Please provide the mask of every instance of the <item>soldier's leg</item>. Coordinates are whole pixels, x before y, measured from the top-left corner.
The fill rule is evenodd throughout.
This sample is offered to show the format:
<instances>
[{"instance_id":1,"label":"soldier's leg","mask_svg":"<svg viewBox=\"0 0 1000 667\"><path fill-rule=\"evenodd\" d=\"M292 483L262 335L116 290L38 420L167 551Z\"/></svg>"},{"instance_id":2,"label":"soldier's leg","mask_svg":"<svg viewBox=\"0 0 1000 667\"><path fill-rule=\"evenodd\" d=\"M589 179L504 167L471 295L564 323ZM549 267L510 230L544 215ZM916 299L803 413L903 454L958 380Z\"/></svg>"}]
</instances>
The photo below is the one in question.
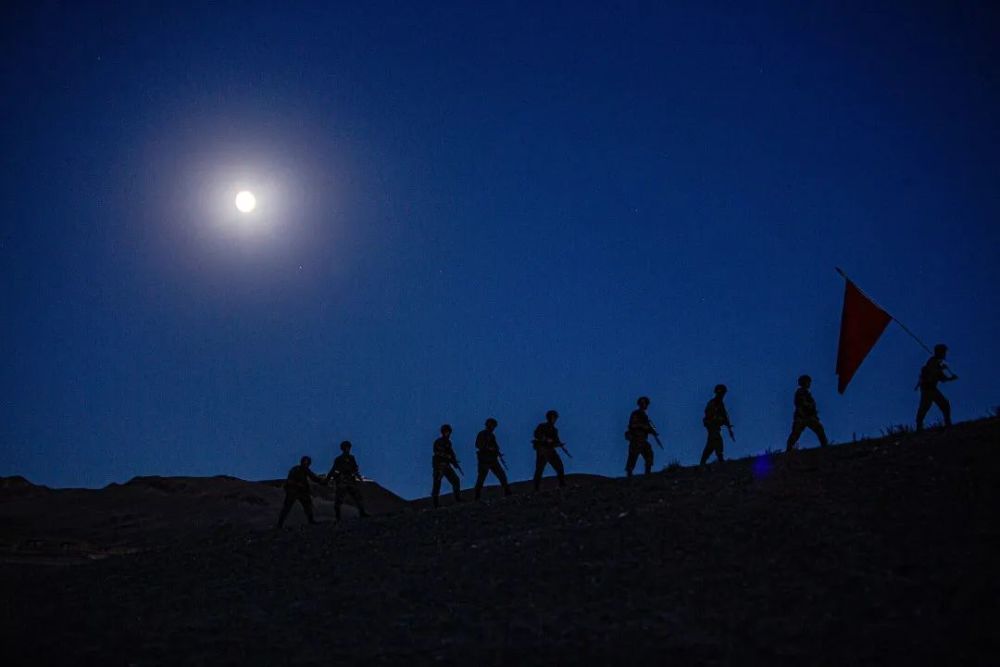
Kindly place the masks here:
<instances>
[{"instance_id":1,"label":"soldier's leg","mask_svg":"<svg viewBox=\"0 0 1000 667\"><path fill-rule=\"evenodd\" d=\"M434 466L433 471L432 498L434 508L439 507L439 498L442 475L442 470L440 466Z\"/></svg>"},{"instance_id":2,"label":"soldier's leg","mask_svg":"<svg viewBox=\"0 0 1000 667\"><path fill-rule=\"evenodd\" d=\"M502 467L498 461L495 461L491 463L489 468L498 479L502 487L504 494L507 496L511 495L511 492L506 474Z\"/></svg>"},{"instance_id":3,"label":"soldier's leg","mask_svg":"<svg viewBox=\"0 0 1000 667\"><path fill-rule=\"evenodd\" d=\"M939 389L935 388L933 400L941 411L945 422L945 426L952 426L951 417L951 408L948 400Z\"/></svg>"},{"instance_id":4,"label":"soldier's leg","mask_svg":"<svg viewBox=\"0 0 1000 667\"><path fill-rule=\"evenodd\" d=\"M554 449L549 452L548 461L549 463L557 473L559 487L564 487L565 485L564 465L562 459Z\"/></svg>"},{"instance_id":5,"label":"soldier's leg","mask_svg":"<svg viewBox=\"0 0 1000 667\"><path fill-rule=\"evenodd\" d=\"M337 482L335 489L335 499L334 506L336 519L339 521L341 517L341 508L346 490L345 483L343 482Z\"/></svg>"},{"instance_id":6,"label":"soldier's leg","mask_svg":"<svg viewBox=\"0 0 1000 667\"><path fill-rule=\"evenodd\" d=\"M630 440L629 444L626 464L625 469L627 477L631 477L639 455L639 450L638 443Z\"/></svg>"},{"instance_id":7,"label":"soldier's leg","mask_svg":"<svg viewBox=\"0 0 1000 667\"><path fill-rule=\"evenodd\" d=\"M824 428L819 419L812 419L808 425L811 430L815 433L819 440L821 447L826 447L828 444L828 440Z\"/></svg>"},{"instance_id":8,"label":"soldier's leg","mask_svg":"<svg viewBox=\"0 0 1000 667\"><path fill-rule=\"evenodd\" d=\"M794 448L805 428L805 424L803 421L796 419L793 423L791 431L786 443L786 452L790 452Z\"/></svg>"},{"instance_id":9,"label":"soldier's leg","mask_svg":"<svg viewBox=\"0 0 1000 667\"><path fill-rule=\"evenodd\" d=\"M357 486L352 484L352 485L348 487L348 491L355 503L361 517L365 517L369 516L365 509L363 499L359 489Z\"/></svg>"},{"instance_id":10,"label":"soldier's leg","mask_svg":"<svg viewBox=\"0 0 1000 667\"><path fill-rule=\"evenodd\" d=\"M300 495L298 499L304 510L309 523L313 525L317 523L314 517L312 499L308 492L307 492Z\"/></svg>"},{"instance_id":11,"label":"soldier's leg","mask_svg":"<svg viewBox=\"0 0 1000 667\"><path fill-rule=\"evenodd\" d=\"M705 447L702 453L699 466L704 466L715 447L714 438L715 433L709 428Z\"/></svg>"},{"instance_id":12,"label":"soldier's leg","mask_svg":"<svg viewBox=\"0 0 1000 667\"><path fill-rule=\"evenodd\" d=\"M460 485L460 479L453 469L450 467L445 467L443 471L451 485L453 490L453 494L456 502L461 502Z\"/></svg>"},{"instance_id":13,"label":"soldier's leg","mask_svg":"<svg viewBox=\"0 0 1000 667\"><path fill-rule=\"evenodd\" d=\"M477 477L475 487L474 496L476 500L480 499L482 488L487 475L491 467L483 462L479 462L477 468Z\"/></svg>"},{"instance_id":14,"label":"soldier's leg","mask_svg":"<svg viewBox=\"0 0 1000 667\"><path fill-rule=\"evenodd\" d=\"M933 397L934 391L921 388L920 393L920 399L916 419L916 430L919 431L923 430L924 420L933 402L934 396Z\"/></svg>"},{"instance_id":15,"label":"soldier's leg","mask_svg":"<svg viewBox=\"0 0 1000 667\"><path fill-rule=\"evenodd\" d=\"M539 491L544 468L546 464L546 458L541 448L536 450L536 460L533 478L534 491Z\"/></svg>"},{"instance_id":16,"label":"soldier's leg","mask_svg":"<svg viewBox=\"0 0 1000 667\"><path fill-rule=\"evenodd\" d=\"M654 453L651 446L647 441L640 451L640 452L644 460L644 473L648 475L651 473L654 459Z\"/></svg>"},{"instance_id":17,"label":"soldier's leg","mask_svg":"<svg viewBox=\"0 0 1000 667\"><path fill-rule=\"evenodd\" d=\"M286 491L281 511L280 512L277 526L281 529L296 499L295 495Z\"/></svg>"}]
</instances>

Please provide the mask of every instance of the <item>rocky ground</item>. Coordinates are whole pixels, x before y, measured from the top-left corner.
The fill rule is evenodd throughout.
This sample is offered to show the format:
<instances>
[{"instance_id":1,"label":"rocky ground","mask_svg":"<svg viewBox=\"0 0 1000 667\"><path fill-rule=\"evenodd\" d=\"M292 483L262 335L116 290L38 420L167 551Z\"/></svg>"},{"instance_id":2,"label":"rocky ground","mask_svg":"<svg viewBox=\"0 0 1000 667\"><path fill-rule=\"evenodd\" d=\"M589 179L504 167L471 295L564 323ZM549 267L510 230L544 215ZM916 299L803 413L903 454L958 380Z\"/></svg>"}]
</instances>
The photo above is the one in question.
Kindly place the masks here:
<instances>
[{"instance_id":1,"label":"rocky ground","mask_svg":"<svg viewBox=\"0 0 1000 667\"><path fill-rule=\"evenodd\" d=\"M1000 646L994 624L1000 610L998 497L1000 493L1000 421L990 419L917 436L907 434L816 450L730 462L707 471L679 469L632 480L579 479L565 491L548 490L429 510L416 505L368 519L274 531L227 523L206 534L176 534L173 541L141 553L55 565L27 560L0 564L3 598L0 643L6 664L381 664L513 664L665 662L712 664L995 664Z\"/></svg>"}]
</instances>

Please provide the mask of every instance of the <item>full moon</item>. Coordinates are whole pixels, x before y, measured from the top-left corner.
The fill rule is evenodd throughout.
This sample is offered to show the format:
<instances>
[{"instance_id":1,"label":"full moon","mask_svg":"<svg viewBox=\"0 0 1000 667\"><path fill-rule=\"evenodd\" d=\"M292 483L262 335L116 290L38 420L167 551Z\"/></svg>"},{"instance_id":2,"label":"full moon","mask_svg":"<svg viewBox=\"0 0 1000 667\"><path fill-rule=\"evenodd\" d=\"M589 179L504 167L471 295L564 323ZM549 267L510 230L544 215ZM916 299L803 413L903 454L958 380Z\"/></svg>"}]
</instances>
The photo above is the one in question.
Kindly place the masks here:
<instances>
[{"instance_id":1,"label":"full moon","mask_svg":"<svg viewBox=\"0 0 1000 667\"><path fill-rule=\"evenodd\" d=\"M235 204L238 210L244 213L248 213L254 210L256 206L256 198L252 192L244 190L238 193L235 198Z\"/></svg>"}]
</instances>

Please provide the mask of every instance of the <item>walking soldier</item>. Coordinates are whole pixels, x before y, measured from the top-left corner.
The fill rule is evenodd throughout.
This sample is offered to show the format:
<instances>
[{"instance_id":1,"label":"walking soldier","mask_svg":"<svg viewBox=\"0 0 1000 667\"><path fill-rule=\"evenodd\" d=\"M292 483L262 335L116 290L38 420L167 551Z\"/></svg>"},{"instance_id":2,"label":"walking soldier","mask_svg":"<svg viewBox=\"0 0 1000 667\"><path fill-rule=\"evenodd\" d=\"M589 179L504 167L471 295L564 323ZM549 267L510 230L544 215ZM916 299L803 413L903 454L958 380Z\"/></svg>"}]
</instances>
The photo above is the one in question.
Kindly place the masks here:
<instances>
[{"instance_id":1,"label":"walking soldier","mask_svg":"<svg viewBox=\"0 0 1000 667\"><path fill-rule=\"evenodd\" d=\"M277 527L282 528L293 504L297 501L301 504L310 524L316 524L313 509L310 484L310 480L325 486L326 482L310 470L311 460L310 456L302 456L299 465L293 466L289 471L284 485L285 497L278 521Z\"/></svg>"},{"instance_id":2,"label":"walking soldier","mask_svg":"<svg viewBox=\"0 0 1000 667\"><path fill-rule=\"evenodd\" d=\"M434 508L439 507L439 497L442 477L446 477L451 484L456 502L461 502L460 489L460 481L454 470L453 466L461 470L450 440L452 428L449 424L445 424L440 427L441 437L437 438L433 445L432 469L433 475L432 496Z\"/></svg>"},{"instance_id":3,"label":"walking soldier","mask_svg":"<svg viewBox=\"0 0 1000 667\"><path fill-rule=\"evenodd\" d=\"M560 488L565 486L564 468L562 460L556 451L556 447L564 447L564 443L560 441L558 430L555 425L560 415L554 410L549 410L546 414L546 421L538 425L534 432L533 444L536 454L536 460L533 480L535 492L539 490L544 469L547 463L556 471Z\"/></svg>"},{"instance_id":4,"label":"walking soldier","mask_svg":"<svg viewBox=\"0 0 1000 667\"><path fill-rule=\"evenodd\" d=\"M477 477L475 485L475 500L479 499L487 474L492 472L500 482L505 496L511 495L507 477L501 465L502 455L494 432L498 424L497 420L491 417L486 420L484 430L480 431L476 438L475 445L477 452Z\"/></svg>"},{"instance_id":5,"label":"walking soldier","mask_svg":"<svg viewBox=\"0 0 1000 667\"><path fill-rule=\"evenodd\" d=\"M798 378L798 388L795 393L794 402L795 409L792 428L786 444L786 452L791 451L795 446L803 431L808 428L814 432L819 439L821 446L826 447L828 442L824 429L819 419L816 403L810 392L811 376L803 375Z\"/></svg>"},{"instance_id":6,"label":"walking soldier","mask_svg":"<svg viewBox=\"0 0 1000 667\"><path fill-rule=\"evenodd\" d=\"M721 430L724 425L728 429L731 439L735 439L733 434L732 427L724 402L724 398L727 392L727 386L720 384L714 388L714 396L707 404L704 412L703 423L708 432L707 441L700 460L700 465L704 466L711 454L715 453L718 461L724 461L724 444Z\"/></svg>"},{"instance_id":7,"label":"walking soldier","mask_svg":"<svg viewBox=\"0 0 1000 667\"><path fill-rule=\"evenodd\" d=\"M632 412L629 419L628 428L625 435L629 442L628 455L625 469L627 476L631 477L639 456L641 455L644 461L645 474L649 474L652 469L654 457L653 449L648 440L650 435L658 438L658 434L651 422L646 411L650 403L650 398L643 396L637 400L638 408Z\"/></svg>"},{"instance_id":8,"label":"walking soldier","mask_svg":"<svg viewBox=\"0 0 1000 667\"><path fill-rule=\"evenodd\" d=\"M362 517L368 517L358 485L362 480L357 462L354 456L350 452L353 445L348 441L343 441L340 446L342 454L334 459L333 465L327 476L327 480L334 479L336 483L335 500L335 514L338 521L341 517L341 508L345 495L349 495L354 502Z\"/></svg>"}]
</instances>

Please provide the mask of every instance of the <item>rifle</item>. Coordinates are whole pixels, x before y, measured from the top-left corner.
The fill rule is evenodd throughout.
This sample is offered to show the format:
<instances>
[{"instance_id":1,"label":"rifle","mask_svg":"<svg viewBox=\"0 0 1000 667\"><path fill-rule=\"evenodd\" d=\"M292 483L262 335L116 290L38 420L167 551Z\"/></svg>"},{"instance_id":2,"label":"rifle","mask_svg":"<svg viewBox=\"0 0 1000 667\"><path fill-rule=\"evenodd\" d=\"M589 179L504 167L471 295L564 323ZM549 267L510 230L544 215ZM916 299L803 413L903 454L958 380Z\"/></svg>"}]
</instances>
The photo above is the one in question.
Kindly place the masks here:
<instances>
[{"instance_id":1,"label":"rifle","mask_svg":"<svg viewBox=\"0 0 1000 667\"><path fill-rule=\"evenodd\" d=\"M731 440L735 442L736 439L733 431L733 427L731 424L727 424L727 429L729 433Z\"/></svg>"},{"instance_id":2,"label":"rifle","mask_svg":"<svg viewBox=\"0 0 1000 667\"><path fill-rule=\"evenodd\" d=\"M649 425L652 430L651 433L660 449L664 449L656 428L652 421L650 420Z\"/></svg>"},{"instance_id":3,"label":"rifle","mask_svg":"<svg viewBox=\"0 0 1000 667\"><path fill-rule=\"evenodd\" d=\"M505 461L505 459L502 453L498 451L498 457L502 465L505 470L509 470L509 469Z\"/></svg>"},{"instance_id":4,"label":"rifle","mask_svg":"<svg viewBox=\"0 0 1000 667\"><path fill-rule=\"evenodd\" d=\"M461 467L461 466L457 460L455 460L454 463L455 467L464 478L464 472Z\"/></svg>"},{"instance_id":5,"label":"rifle","mask_svg":"<svg viewBox=\"0 0 1000 667\"><path fill-rule=\"evenodd\" d=\"M561 442L556 445L560 448L560 450L561 448L568 458L572 459L573 457L568 450L565 445L566 444Z\"/></svg>"}]
</instances>

